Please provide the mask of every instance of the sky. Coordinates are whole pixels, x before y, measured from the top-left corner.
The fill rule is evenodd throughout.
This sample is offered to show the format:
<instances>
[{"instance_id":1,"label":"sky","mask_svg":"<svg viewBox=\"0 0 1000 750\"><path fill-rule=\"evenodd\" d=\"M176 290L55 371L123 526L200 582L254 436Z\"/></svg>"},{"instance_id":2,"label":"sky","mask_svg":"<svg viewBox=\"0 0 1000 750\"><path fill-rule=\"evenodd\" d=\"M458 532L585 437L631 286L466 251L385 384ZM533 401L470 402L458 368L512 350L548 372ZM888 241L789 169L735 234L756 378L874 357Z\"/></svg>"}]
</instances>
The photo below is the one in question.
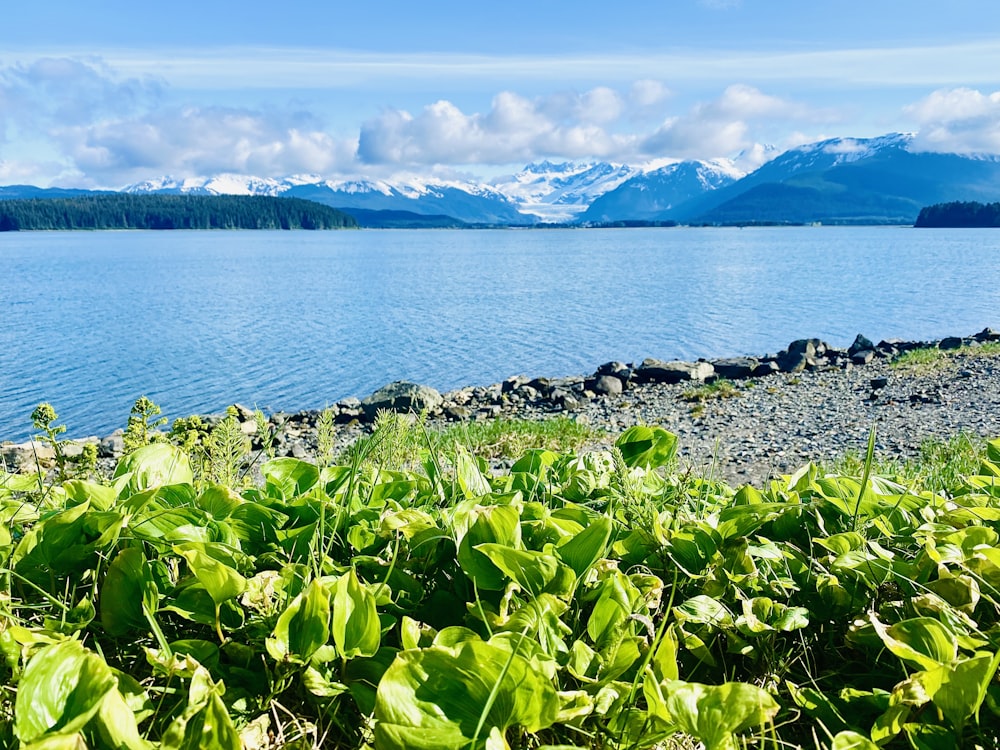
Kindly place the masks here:
<instances>
[{"instance_id":1,"label":"sky","mask_svg":"<svg viewBox=\"0 0 1000 750\"><path fill-rule=\"evenodd\" d=\"M654 165L682 159L734 158L747 170L786 148L831 137L872 137L892 132L914 132L919 150L1000 154L1000 5L993 0L952 0L946 4L891 0L703 0L442 2L298 0L275 2L50 0L6 5L0 30L0 185L119 188L145 179L205 177L226 172L276 178L310 174L329 179L434 176L444 179L491 178L543 159Z\"/></svg>"}]
</instances>

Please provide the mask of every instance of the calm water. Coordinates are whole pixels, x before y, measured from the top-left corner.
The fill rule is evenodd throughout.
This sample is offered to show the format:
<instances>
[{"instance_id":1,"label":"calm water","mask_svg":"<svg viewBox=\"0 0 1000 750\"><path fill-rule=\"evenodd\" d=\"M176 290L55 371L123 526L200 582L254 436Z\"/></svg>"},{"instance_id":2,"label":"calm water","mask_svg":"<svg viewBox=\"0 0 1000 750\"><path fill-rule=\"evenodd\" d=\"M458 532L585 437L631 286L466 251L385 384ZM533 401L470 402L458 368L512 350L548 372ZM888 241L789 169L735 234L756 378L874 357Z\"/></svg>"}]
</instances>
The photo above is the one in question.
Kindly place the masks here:
<instances>
[{"instance_id":1,"label":"calm water","mask_svg":"<svg viewBox=\"0 0 1000 750\"><path fill-rule=\"evenodd\" d=\"M1000 326L1000 231L891 228L756 228L515 231L192 232L0 233L0 437L20 439L31 433L29 414L39 401L51 401L72 435L105 434L125 423L132 401L146 393L171 417L218 411L236 401L271 411L319 408L347 396L363 397L387 382L404 378L443 389L496 382L514 374L558 376L591 372L604 361L712 357L777 351L793 339L812 335L845 347L859 331L871 338L935 338Z\"/></svg>"}]
</instances>

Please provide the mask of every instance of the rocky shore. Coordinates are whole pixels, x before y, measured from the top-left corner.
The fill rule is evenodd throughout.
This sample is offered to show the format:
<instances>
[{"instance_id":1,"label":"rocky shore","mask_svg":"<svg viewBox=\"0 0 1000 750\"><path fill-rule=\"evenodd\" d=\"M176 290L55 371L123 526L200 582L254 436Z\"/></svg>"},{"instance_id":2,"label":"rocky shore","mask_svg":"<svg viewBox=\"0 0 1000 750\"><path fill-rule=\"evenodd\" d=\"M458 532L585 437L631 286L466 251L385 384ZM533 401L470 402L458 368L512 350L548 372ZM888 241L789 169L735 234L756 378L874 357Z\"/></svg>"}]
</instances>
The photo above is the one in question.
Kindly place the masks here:
<instances>
[{"instance_id":1,"label":"rocky shore","mask_svg":"<svg viewBox=\"0 0 1000 750\"><path fill-rule=\"evenodd\" d=\"M982 437L1000 437L1000 354L980 352L982 345L1000 343L1000 331L988 328L971 336L929 341L871 341L860 334L848 349L836 349L817 339L799 339L777 354L692 362L647 359L639 363L607 362L589 376L558 378L513 377L491 386L464 388L442 394L429 387L405 382L391 383L363 400L349 398L331 407L336 426L336 450L340 450L370 430L378 410L427 411L430 424L505 417L535 419L568 414L599 432L594 445L608 444L625 428L639 423L660 425L679 436L681 465L735 483L761 483L813 459L832 459L848 451L864 452L870 427L875 423L879 455L904 458L915 454L923 440L965 433ZM309 459L316 455L318 411L269 415L277 454ZM0 457L9 470L32 471L51 458L48 447L37 442L0 445ZM97 443L102 465L113 465L124 449L120 430L110 436L71 442L68 451L80 451L86 442ZM944 360L924 367L896 368L889 364L906 351L932 347L952 354ZM244 432L255 441L257 425L250 409L235 407Z\"/></svg>"}]
</instances>

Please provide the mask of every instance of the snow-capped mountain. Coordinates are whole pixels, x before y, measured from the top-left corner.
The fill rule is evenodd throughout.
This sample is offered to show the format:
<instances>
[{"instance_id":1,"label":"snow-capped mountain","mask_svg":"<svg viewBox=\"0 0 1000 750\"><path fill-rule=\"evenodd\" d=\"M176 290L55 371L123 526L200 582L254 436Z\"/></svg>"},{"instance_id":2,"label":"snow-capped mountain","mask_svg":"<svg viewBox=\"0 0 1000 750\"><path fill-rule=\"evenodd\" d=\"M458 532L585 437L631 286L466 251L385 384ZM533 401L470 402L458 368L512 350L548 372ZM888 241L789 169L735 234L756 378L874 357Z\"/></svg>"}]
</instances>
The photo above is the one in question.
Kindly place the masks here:
<instances>
[{"instance_id":1,"label":"snow-capped mountain","mask_svg":"<svg viewBox=\"0 0 1000 750\"><path fill-rule=\"evenodd\" d=\"M639 172L637 168L626 165L616 165L604 162L578 163L574 162L558 163L544 161L528 165L518 173L492 180L491 186L516 203L522 212L532 214L547 222L573 222L597 198L618 186Z\"/></svg>"},{"instance_id":2,"label":"snow-capped mountain","mask_svg":"<svg viewBox=\"0 0 1000 750\"><path fill-rule=\"evenodd\" d=\"M790 149L736 183L705 194L675 209L675 218L680 221L719 223L769 222L872 223L912 224L922 206L949 201L995 201L1000 199L1000 159L994 156L971 156L917 151L913 134L897 133L874 138L834 138Z\"/></svg>"},{"instance_id":3,"label":"snow-capped mountain","mask_svg":"<svg viewBox=\"0 0 1000 750\"><path fill-rule=\"evenodd\" d=\"M540 221L598 223L629 221L674 221L693 224L776 223L912 223L923 206L950 201L1000 201L1000 156L921 152L914 134L895 133L873 138L833 138L793 148L774 157L766 148L733 160L693 161L663 161L642 166L599 162L533 163L516 173L490 180L452 180L414 175L385 180L355 179L329 180L317 175L296 175L280 179L229 174L179 179L165 177L127 186L123 192L219 195L258 195L300 197L362 215L367 226L531 225ZM0 199L84 195L91 191L11 186L0 187ZM762 157L771 159L747 175L737 165L751 161L759 164Z\"/></svg>"},{"instance_id":4,"label":"snow-capped mountain","mask_svg":"<svg viewBox=\"0 0 1000 750\"><path fill-rule=\"evenodd\" d=\"M392 182L376 180L324 180L315 176L295 176L279 180L232 174L225 174L205 178L190 178L179 180L169 177L137 183L124 188L122 192L219 195L260 195L294 197L311 200L343 210L362 209L369 211L403 211L425 215L448 216L468 224L533 224L536 218L519 213L517 205L490 185L409 178Z\"/></svg>"},{"instance_id":5,"label":"snow-capped mountain","mask_svg":"<svg viewBox=\"0 0 1000 750\"><path fill-rule=\"evenodd\" d=\"M589 223L603 223L624 220L659 220L673 218L668 215L676 207L686 202L734 183L745 175L731 160L715 160L710 161L687 161L677 162L646 172L640 173L623 182L616 188L596 198L581 216L582 220Z\"/></svg>"}]
</instances>

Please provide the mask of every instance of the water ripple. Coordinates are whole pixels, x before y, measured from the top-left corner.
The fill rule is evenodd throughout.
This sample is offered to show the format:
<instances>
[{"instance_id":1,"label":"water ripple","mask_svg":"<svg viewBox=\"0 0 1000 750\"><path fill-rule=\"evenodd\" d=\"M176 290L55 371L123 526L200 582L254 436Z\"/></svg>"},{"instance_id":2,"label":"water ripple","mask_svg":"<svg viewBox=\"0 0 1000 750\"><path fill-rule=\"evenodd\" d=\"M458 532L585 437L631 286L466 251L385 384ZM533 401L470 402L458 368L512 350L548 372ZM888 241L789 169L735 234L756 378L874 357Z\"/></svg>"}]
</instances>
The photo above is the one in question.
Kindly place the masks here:
<instances>
[{"instance_id":1,"label":"water ripple","mask_svg":"<svg viewBox=\"0 0 1000 750\"><path fill-rule=\"evenodd\" d=\"M513 374L554 376L587 372L604 361L710 357L777 351L794 338L813 335L845 347L859 331L870 337L935 338L1000 325L1000 265L982 262L998 252L1000 232L877 228L514 231L374 231L331 233L10 233L0 236L5 278L0 293L0 436L20 439L30 433L30 411L41 400L51 401L73 434L104 434L124 424L133 399L148 394L170 417L220 409L236 401L274 411L319 408L349 395L363 397L390 380L410 379L442 389L496 382Z\"/></svg>"}]
</instances>

